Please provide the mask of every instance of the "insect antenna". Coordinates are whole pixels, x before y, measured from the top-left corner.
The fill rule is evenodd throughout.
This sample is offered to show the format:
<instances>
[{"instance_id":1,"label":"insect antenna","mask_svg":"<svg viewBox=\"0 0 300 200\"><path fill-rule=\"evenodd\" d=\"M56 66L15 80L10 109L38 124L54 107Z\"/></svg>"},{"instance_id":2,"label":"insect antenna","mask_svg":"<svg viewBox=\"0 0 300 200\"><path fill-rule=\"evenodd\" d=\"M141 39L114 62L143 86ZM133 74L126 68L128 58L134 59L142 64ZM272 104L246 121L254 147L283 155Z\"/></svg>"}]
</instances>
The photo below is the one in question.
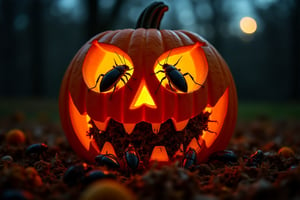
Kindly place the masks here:
<instances>
[{"instance_id":1,"label":"insect antenna","mask_svg":"<svg viewBox=\"0 0 300 200\"><path fill-rule=\"evenodd\" d=\"M168 63L168 59L171 53L171 51L170 51L166 59L164 64L167 64Z\"/></svg>"},{"instance_id":2,"label":"insect antenna","mask_svg":"<svg viewBox=\"0 0 300 200\"><path fill-rule=\"evenodd\" d=\"M182 58L182 56L181 56L173 66L176 66Z\"/></svg>"},{"instance_id":3,"label":"insect antenna","mask_svg":"<svg viewBox=\"0 0 300 200\"><path fill-rule=\"evenodd\" d=\"M114 60L115 66L114 67L118 66L118 63L117 65L115 58Z\"/></svg>"},{"instance_id":4,"label":"insect antenna","mask_svg":"<svg viewBox=\"0 0 300 200\"><path fill-rule=\"evenodd\" d=\"M159 61L158 59L157 61L160 66L163 66Z\"/></svg>"},{"instance_id":5,"label":"insect antenna","mask_svg":"<svg viewBox=\"0 0 300 200\"><path fill-rule=\"evenodd\" d=\"M123 60L125 65L128 65L126 64L126 60L123 54Z\"/></svg>"},{"instance_id":6,"label":"insect antenna","mask_svg":"<svg viewBox=\"0 0 300 200\"><path fill-rule=\"evenodd\" d=\"M118 57L122 64L123 64L123 62L120 56L116 51L115 53ZM126 64L126 63L125 62L125 64Z\"/></svg>"},{"instance_id":7,"label":"insect antenna","mask_svg":"<svg viewBox=\"0 0 300 200\"><path fill-rule=\"evenodd\" d=\"M170 56L171 52L171 50L168 54L168 56L167 56L165 61L164 64L162 64L158 61L160 60L157 60L158 64L163 67L166 63L167 64L169 56Z\"/></svg>"}]
</instances>

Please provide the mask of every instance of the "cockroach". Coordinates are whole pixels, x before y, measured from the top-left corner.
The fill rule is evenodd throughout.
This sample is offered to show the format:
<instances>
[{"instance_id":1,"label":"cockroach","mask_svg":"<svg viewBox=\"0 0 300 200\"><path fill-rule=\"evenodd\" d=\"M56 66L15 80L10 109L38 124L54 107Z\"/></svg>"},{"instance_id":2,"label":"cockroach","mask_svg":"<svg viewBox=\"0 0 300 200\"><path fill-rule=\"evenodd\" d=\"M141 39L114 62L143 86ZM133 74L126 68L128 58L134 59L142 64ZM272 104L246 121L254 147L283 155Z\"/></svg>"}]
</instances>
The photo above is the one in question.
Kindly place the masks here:
<instances>
[{"instance_id":1,"label":"cockroach","mask_svg":"<svg viewBox=\"0 0 300 200\"><path fill-rule=\"evenodd\" d=\"M196 85L204 86L195 81L192 75L188 72L187 72L183 74L180 71L182 70L178 68L176 68L176 66L182 58L182 56L178 59L176 63L172 65L167 63L168 62L168 58L171 52L170 52L164 64L161 64L158 60L158 64L164 69L156 72L153 74L161 73L165 73L165 75L160 81L160 83L155 93L156 93L164 80L167 79L171 90L174 91L176 90L172 87L172 85L178 90L183 92L187 92L188 90L188 86L185 77L186 76L188 75Z\"/></svg>"},{"instance_id":2,"label":"cockroach","mask_svg":"<svg viewBox=\"0 0 300 200\"><path fill-rule=\"evenodd\" d=\"M129 80L127 76L131 77L131 74L127 72L131 70L134 68L129 68L129 67L126 63L124 56L123 58L123 62L122 60L118 54L117 55L123 64L119 65L118 65L115 59L114 60L115 65L113 65L113 68L104 74L100 74L97 78L95 86L89 89L94 89L97 85L100 79L101 76L102 78L100 83L99 90L100 92L104 92L109 91L112 87L113 89L112 93L110 97L111 98L116 88L116 87L120 80L130 89L131 89L126 83L123 78L124 76L127 82Z\"/></svg>"}]
</instances>

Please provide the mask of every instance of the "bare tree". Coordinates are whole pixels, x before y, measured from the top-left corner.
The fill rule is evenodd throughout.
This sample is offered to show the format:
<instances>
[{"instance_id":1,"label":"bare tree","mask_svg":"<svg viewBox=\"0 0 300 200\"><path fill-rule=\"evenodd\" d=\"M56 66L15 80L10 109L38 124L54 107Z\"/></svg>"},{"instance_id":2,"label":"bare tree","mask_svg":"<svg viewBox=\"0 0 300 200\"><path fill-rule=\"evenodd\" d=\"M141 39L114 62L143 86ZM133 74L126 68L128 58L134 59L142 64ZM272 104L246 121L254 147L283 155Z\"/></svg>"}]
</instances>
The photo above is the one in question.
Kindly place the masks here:
<instances>
[{"instance_id":1,"label":"bare tree","mask_svg":"<svg viewBox=\"0 0 300 200\"><path fill-rule=\"evenodd\" d=\"M86 0L88 10L87 33L89 38L98 33L110 27L117 20L124 3L126 3L126 1L122 0L117 0L114 4L111 10L108 14L102 14L105 12L100 12L98 4L99 0L88 0L87 2Z\"/></svg>"},{"instance_id":2,"label":"bare tree","mask_svg":"<svg viewBox=\"0 0 300 200\"><path fill-rule=\"evenodd\" d=\"M300 37L299 39L300 33L300 1L296 0L294 2L295 4L292 10L291 15L291 21L290 19L292 30L292 50L293 54L292 63L292 93L291 98L294 100L299 100L300 96Z\"/></svg>"},{"instance_id":3,"label":"bare tree","mask_svg":"<svg viewBox=\"0 0 300 200\"><path fill-rule=\"evenodd\" d=\"M16 72L16 35L14 29L15 9L14 4L15 6L15 0L1 0L1 14L4 20L1 21L1 39L2 37L1 44L1 51L0 53L2 65L3 63L1 76L0 87L1 93L5 95L9 95L13 94L14 90L17 86L18 82L15 80L11 81L12 77L18 78L15 76L10 76Z\"/></svg>"},{"instance_id":4,"label":"bare tree","mask_svg":"<svg viewBox=\"0 0 300 200\"><path fill-rule=\"evenodd\" d=\"M37 96L41 96L44 94L43 90L45 89L44 86L44 81L43 67L44 69L43 60L43 39L44 41L43 34L43 8L42 1L38 0L31 0L30 3L30 7L31 7L29 15L30 15L31 33L31 59L32 66L31 67L32 83L33 95Z\"/></svg>"}]
</instances>

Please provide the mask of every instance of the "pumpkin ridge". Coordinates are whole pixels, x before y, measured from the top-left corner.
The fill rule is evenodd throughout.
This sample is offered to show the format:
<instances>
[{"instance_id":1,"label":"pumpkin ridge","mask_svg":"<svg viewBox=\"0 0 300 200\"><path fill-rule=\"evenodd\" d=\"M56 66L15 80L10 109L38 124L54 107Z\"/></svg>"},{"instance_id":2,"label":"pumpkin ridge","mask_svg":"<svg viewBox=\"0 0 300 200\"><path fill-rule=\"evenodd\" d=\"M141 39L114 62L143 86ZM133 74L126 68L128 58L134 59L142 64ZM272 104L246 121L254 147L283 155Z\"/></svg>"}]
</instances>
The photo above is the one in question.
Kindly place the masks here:
<instances>
[{"instance_id":1,"label":"pumpkin ridge","mask_svg":"<svg viewBox=\"0 0 300 200\"><path fill-rule=\"evenodd\" d=\"M94 40L97 40L98 41L105 36L112 33L113 32L115 31L104 31L106 32L99 33L94 36L89 40L88 41L87 43L91 45Z\"/></svg>"},{"instance_id":2,"label":"pumpkin ridge","mask_svg":"<svg viewBox=\"0 0 300 200\"><path fill-rule=\"evenodd\" d=\"M223 80L222 83L222 89L223 87L226 91L226 85L229 85L230 83L230 81L229 77L233 78L228 74L229 70L226 63L225 64L225 60L223 59L215 48L212 48L212 51L215 55L217 63L217 66L221 67L220 68L221 73L223 77L224 82ZM216 98L219 99L219 97Z\"/></svg>"},{"instance_id":3,"label":"pumpkin ridge","mask_svg":"<svg viewBox=\"0 0 300 200\"><path fill-rule=\"evenodd\" d=\"M129 52L130 48L130 44L131 44L133 39L134 31L130 31L130 34L128 34L128 41L130 42L126 43L127 45L126 52ZM133 65L133 67L135 67L134 63L132 63Z\"/></svg>"},{"instance_id":4,"label":"pumpkin ridge","mask_svg":"<svg viewBox=\"0 0 300 200\"><path fill-rule=\"evenodd\" d=\"M195 41L199 42L201 45L202 46L208 46L210 45L208 41L207 41L202 37L193 33L189 31L183 30L178 30L177 32L183 33L186 36L192 40Z\"/></svg>"},{"instance_id":5,"label":"pumpkin ridge","mask_svg":"<svg viewBox=\"0 0 300 200\"><path fill-rule=\"evenodd\" d=\"M98 41L98 42L102 43L100 42L106 43L110 43L115 35L120 31L112 31L108 32L109 33L102 35L104 36L97 39Z\"/></svg>"},{"instance_id":6,"label":"pumpkin ridge","mask_svg":"<svg viewBox=\"0 0 300 200\"><path fill-rule=\"evenodd\" d=\"M183 32L182 33L179 29L179 31L173 31L179 39L181 42L182 40L183 46L186 46L197 43L198 42L200 41L196 40L195 42L194 38L190 38L188 35Z\"/></svg>"},{"instance_id":7,"label":"pumpkin ridge","mask_svg":"<svg viewBox=\"0 0 300 200\"><path fill-rule=\"evenodd\" d=\"M165 52L175 48L178 47L184 46L183 45L182 41L179 40L181 39L175 36L175 37L174 36L173 32L175 31L169 30L161 30L162 38L163 42L164 40L165 46L164 45L165 49ZM174 41L174 38L176 39ZM170 42L171 41L173 42Z\"/></svg>"}]
</instances>

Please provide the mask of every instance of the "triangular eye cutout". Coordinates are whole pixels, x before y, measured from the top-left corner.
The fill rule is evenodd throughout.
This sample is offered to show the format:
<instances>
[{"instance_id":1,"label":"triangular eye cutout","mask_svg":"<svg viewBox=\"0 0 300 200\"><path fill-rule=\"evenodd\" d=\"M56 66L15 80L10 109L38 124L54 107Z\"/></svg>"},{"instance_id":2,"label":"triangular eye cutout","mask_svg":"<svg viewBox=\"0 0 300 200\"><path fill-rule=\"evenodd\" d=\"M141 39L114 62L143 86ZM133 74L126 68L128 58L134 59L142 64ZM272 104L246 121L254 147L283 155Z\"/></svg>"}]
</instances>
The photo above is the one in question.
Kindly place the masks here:
<instances>
[{"instance_id":1,"label":"triangular eye cutout","mask_svg":"<svg viewBox=\"0 0 300 200\"><path fill-rule=\"evenodd\" d=\"M163 53L157 60L154 67L154 72L159 82L165 77L166 77L160 86L164 87L173 92L180 93L192 92L199 89L203 85L206 80L208 72L208 65L205 53L201 46L204 46L200 43L195 43L197 44L175 48ZM168 66L173 70L172 74L166 74ZM184 88L184 90L182 89L179 88ZM168 84L170 81L170 85ZM180 87L183 85L184 87ZM168 71L171 72L171 70Z\"/></svg>"},{"instance_id":2,"label":"triangular eye cutout","mask_svg":"<svg viewBox=\"0 0 300 200\"><path fill-rule=\"evenodd\" d=\"M130 108L131 110L136 109L142 106L143 105L147 106L151 108L156 109L157 107L146 85L145 80L142 80L130 106Z\"/></svg>"},{"instance_id":3,"label":"triangular eye cutout","mask_svg":"<svg viewBox=\"0 0 300 200\"><path fill-rule=\"evenodd\" d=\"M120 74L120 77L116 77L115 79L117 83L115 92L116 90L124 86L123 80L117 78L122 78L126 84L129 79L133 73L134 69L131 58L123 51L119 48L113 45L104 43L99 43L96 39L92 43L90 48L86 55L83 65L82 70L83 77L86 84L88 88L98 93L101 92L105 93L112 92L114 84L101 84L106 86L107 90L103 91L104 90L100 91L100 87L101 81L105 75L106 75L116 67L123 66L125 70L124 74Z\"/></svg>"}]
</instances>

